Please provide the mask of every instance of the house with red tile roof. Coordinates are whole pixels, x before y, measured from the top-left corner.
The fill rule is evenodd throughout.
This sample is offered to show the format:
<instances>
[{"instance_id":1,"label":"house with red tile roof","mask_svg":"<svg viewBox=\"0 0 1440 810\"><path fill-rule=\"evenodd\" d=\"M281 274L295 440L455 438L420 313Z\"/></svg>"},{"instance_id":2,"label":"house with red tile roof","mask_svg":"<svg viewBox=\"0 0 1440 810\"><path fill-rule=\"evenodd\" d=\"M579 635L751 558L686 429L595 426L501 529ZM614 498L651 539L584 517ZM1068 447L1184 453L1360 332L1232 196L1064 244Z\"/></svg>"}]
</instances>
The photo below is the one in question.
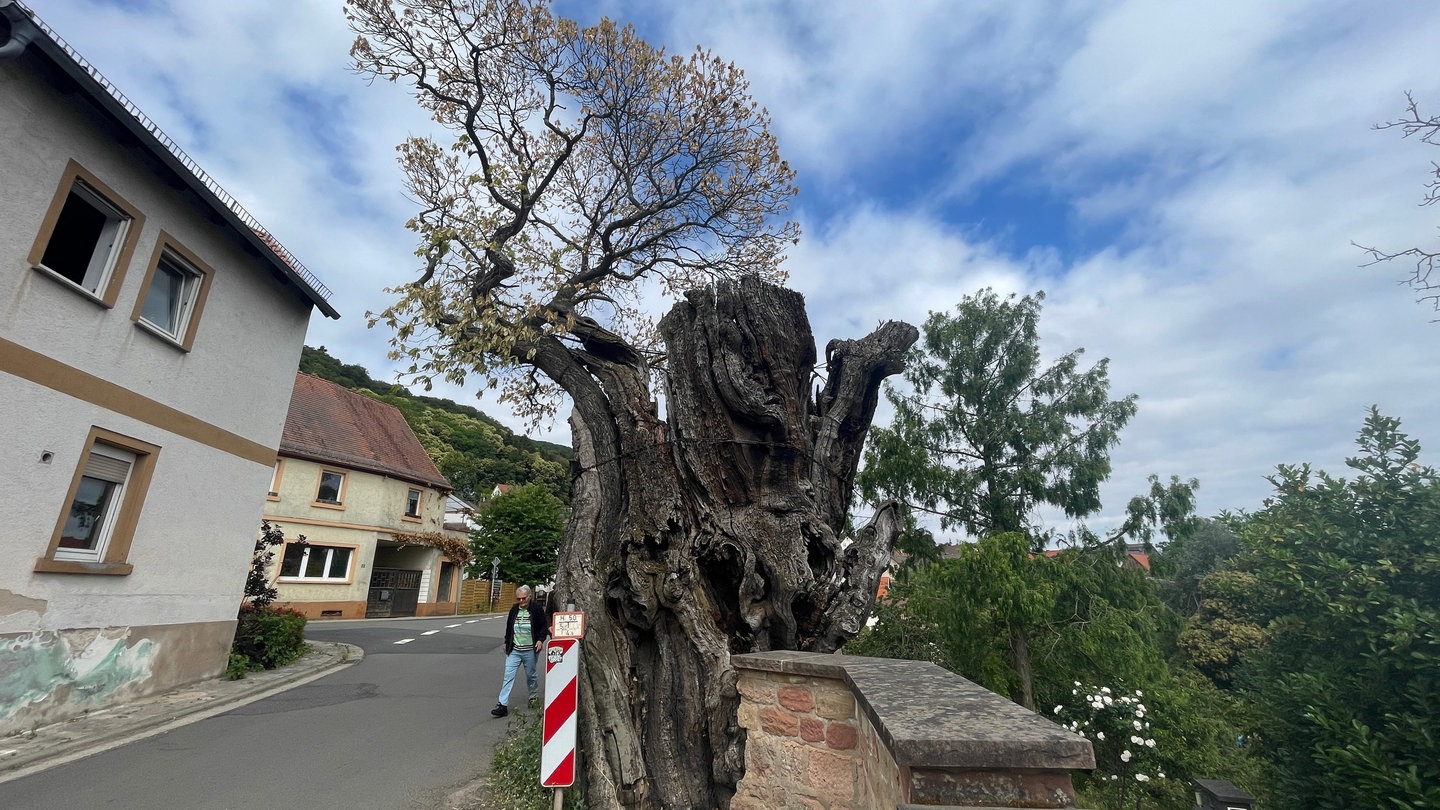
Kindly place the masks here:
<instances>
[{"instance_id":1,"label":"house with red tile roof","mask_svg":"<svg viewBox=\"0 0 1440 810\"><path fill-rule=\"evenodd\" d=\"M295 381L264 517L284 531L286 540L270 573L279 592L278 602L316 619L444 615L457 612L461 574L469 556L467 533L445 526L446 505L452 489L396 407L319 378L299 372Z\"/></svg>"}]
</instances>

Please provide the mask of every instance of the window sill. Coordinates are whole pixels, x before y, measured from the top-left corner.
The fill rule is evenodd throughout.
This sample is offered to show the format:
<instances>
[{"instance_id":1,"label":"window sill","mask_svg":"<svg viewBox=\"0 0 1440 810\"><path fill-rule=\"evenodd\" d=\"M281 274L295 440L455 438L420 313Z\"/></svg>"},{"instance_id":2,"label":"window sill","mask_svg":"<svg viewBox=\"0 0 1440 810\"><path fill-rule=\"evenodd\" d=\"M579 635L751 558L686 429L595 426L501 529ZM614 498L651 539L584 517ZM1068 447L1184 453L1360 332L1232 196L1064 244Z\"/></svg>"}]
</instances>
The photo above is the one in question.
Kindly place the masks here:
<instances>
[{"instance_id":1,"label":"window sill","mask_svg":"<svg viewBox=\"0 0 1440 810\"><path fill-rule=\"evenodd\" d=\"M66 289L99 306L108 309L112 309L113 305L102 297L49 268L41 264L32 265L32 269L38 273L50 279Z\"/></svg>"},{"instance_id":2,"label":"window sill","mask_svg":"<svg viewBox=\"0 0 1440 810\"><path fill-rule=\"evenodd\" d=\"M41 557L36 562L34 571L40 573L59 573L122 576L129 575L133 570L133 565L123 562L102 562L67 560L59 560Z\"/></svg>"},{"instance_id":3,"label":"window sill","mask_svg":"<svg viewBox=\"0 0 1440 810\"><path fill-rule=\"evenodd\" d=\"M177 338L159 327L154 325L143 319L135 320L136 327L150 334L162 342L180 351L188 353L191 350L186 346Z\"/></svg>"},{"instance_id":4,"label":"window sill","mask_svg":"<svg viewBox=\"0 0 1440 810\"><path fill-rule=\"evenodd\" d=\"M402 515L402 520L407 522L416 523L422 523L423 521L422 517L418 515Z\"/></svg>"},{"instance_id":5,"label":"window sill","mask_svg":"<svg viewBox=\"0 0 1440 810\"><path fill-rule=\"evenodd\" d=\"M277 578L277 583L314 584L349 585L352 584L352 580L347 579L292 577L282 576Z\"/></svg>"},{"instance_id":6,"label":"window sill","mask_svg":"<svg viewBox=\"0 0 1440 810\"><path fill-rule=\"evenodd\" d=\"M319 501L313 501L311 505L314 507L319 508L344 511L344 503L334 503Z\"/></svg>"}]
</instances>

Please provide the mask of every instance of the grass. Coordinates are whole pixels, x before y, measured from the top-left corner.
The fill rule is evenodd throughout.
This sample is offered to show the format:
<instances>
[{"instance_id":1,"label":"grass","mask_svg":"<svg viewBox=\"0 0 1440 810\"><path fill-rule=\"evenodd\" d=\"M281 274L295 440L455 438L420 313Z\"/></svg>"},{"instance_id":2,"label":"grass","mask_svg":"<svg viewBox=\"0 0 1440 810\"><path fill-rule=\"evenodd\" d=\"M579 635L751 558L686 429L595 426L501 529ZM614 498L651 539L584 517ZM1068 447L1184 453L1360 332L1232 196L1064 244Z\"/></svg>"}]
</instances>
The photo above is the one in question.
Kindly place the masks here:
<instances>
[{"instance_id":1,"label":"grass","mask_svg":"<svg viewBox=\"0 0 1440 810\"><path fill-rule=\"evenodd\" d=\"M483 800L485 810L551 810L554 806L553 790L540 786L540 756L543 736L542 711L521 709L514 712L505 737L497 747L493 755L490 778ZM578 785L566 789L564 810L586 810Z\"/></svg>"}]
</instances>

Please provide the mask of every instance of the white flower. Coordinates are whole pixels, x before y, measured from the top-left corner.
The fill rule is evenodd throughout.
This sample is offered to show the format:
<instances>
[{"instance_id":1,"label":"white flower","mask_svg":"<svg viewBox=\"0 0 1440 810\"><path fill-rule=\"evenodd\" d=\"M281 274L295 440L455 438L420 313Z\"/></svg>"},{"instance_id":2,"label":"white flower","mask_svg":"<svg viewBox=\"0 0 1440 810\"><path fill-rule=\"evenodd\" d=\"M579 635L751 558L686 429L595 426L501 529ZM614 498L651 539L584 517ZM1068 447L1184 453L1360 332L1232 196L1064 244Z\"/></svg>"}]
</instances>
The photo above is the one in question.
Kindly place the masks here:
<instances>
[{"instance_id":1,"label":"white flower","mask_svg":"<svg viewBox=\"0 0 1440 810\"><path fill-rule=\"evenodd\" d=\"M1157 773L1157 777L1161 779L1167 778L1166 777L1163 771Z\"/></svg>"},{"instance_id":2,"label":"white flower","mask_svg":"<svg viewBox=\"0 0 1440 810\"><path fill-rule=\"evenodd\" d=\"M1137 720L1133 722L1133 726L1137 731L1142 730L1143 726L1141 721Z\"/></svg>"},{"instance_id":3,"label":"white flower","mask_svg":"<svg viewBox=\"0 0 1440 810\"><path fill-rule=\"evenodd\" d=\"M1122 762L1129 762L1132 757L1131 751L1127 750L1122 751L1121 758Z\"/></svg>"},{"instance_id":4,"label":"white flower","mask_svg":"<svg viewBox=\"0 0 1440 810\"><path fill-rule=\"evenodd\" d=\"M1149 781L1149 777L1142 773L1137 773L1135 776L1136 780L1140 782L1144 782Z\"/></svg>"},{"instance_id":5,"label":"white flower","mask_svg":"<svg viewBox=\"0 0 1440 810\"><path fill-rule=\"evenodd\" d=\"M1144 740L1144 745L1150 748L1154 748L1156 744L1155 740L1153 738Z\"/></svg>"},{"instance_id":6,"label":"white flower","mask_svg":"<svg viewBox=\"0 0 1440 810\"><path fill-rule=\"evenodd\" d=\"M1113 699L1107 695L1103 699L1103 703L1107 706L1113 704Z\"/></svg>"},{"instance_id":7,"label":"white flower","mask_svg":"<svg viewBox=\"0 0 1440 810\"><path fill-rule=\"evenodd\" d=\"M1100 691L1103 694L1107 695L1111 694L1111 690L1107 687L1102 687Z\"/></svg>"},{"instance_id":8,"label":"white flower","mask_svg":"<svg viewBox=\"0 0 1440 810\"><path fill-rule=\"evenodd\" d=\"M1053 708L1053 714L1059 715L1062 711L1063 707L1064 706L1058 705Z\"/></svg>"},{"instance_id":9,"label":"white flower","mask_svg":"<svg viewBox=\"0 0 1440 810\"><path fill-rule=\"evenodd\" d=\"M1144 738L1137 736L1133 735L1129 738L1131 743L1137 745L1144 745Z\"/></svg>"},{"instance_id":10,"label":"white flower","mask_svg":"<svg viewBox=\"0 0 1440 810\"><path fill-rule=\"evenodd\" d=\"M1082 684L1078 681L1074 681L1076 682L1073 682L1075 687L1079 688Z\"/></svg>"},{"instance_id":11,"label":"white flower","mask_svg":"<svg viewBox=\"0 0 1440 810\"><path fill-rule=\"evenodd\" d=\"M1113 773L1110 777L1111 780L1118 780L1118 775L1113 775Z\"/></svg>"},{"instance_id":12,"label":"white flower","mask_svg":"<svg viewBox=\"0 0 1440 810\"><path fill-rule=\"evenodd\" d=\"M1079 690L1077 689L1072 689L1072 696L1078 696Z\"/></svg>"},{"instance_id":13,"label":"white flower","mask_svg":"<svg viewBox=\"0 0 1440 810\"><path fill-rule=\"evenodd\" d=\"M1105 740L1105 735L1103 731L1096 731L1096 738L1101 741Z\"/></svg>"},{"instance_id":14,"label":"white flower","mask_svg":"<svg viewBox=\"0 0 1440 810\"><path fill-rule=\"evenodd\" d=\"M1134 693L1136 696L1143 697L1143 693L1142 691L1137 689Z\"/></svg>"}]
</instances>

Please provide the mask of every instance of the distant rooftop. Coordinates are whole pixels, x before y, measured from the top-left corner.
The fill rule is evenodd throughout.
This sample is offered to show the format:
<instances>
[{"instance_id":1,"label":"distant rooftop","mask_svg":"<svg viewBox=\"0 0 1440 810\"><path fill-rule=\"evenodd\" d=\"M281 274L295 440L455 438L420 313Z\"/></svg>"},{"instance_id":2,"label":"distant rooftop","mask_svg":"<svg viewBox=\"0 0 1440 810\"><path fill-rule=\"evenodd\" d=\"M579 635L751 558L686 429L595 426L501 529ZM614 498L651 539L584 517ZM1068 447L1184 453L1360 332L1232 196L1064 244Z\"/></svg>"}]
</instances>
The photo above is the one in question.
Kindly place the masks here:
<instances>
[{"instance_id":1,"label":"distant rooftop","mask_svg":"<svg viewBox=\"0 0 1440 810\"><path fill-rule=\"evenodd\" d=\"M279 450L281 454L386 475L448 491L452 488L396 407L373 399L312 375L297 373L295 384Z\"/></svg>"},{"instance_id":2,"label":"distant rooftop","mask_svg":"<svg viewBox=\"0 0 1440 810\"><path fill-rule=\"evenodd\" d=\"M158 147L178 165L172 166L198 183L235 221L230 223L244 236L248 234L263 251L269 253L327 316L338 319L339 313L328 303L333 293L264 227L231 195L113 84L20 0L0 0L0 13L12 5L23 11L30 21L45 36L34 41L46 50L47 44L57 49L94 84L94 88L100 89L119 109L110 111L122 120L126 117L153 141L152 147Z\"/></svg>"}]
</instances>

